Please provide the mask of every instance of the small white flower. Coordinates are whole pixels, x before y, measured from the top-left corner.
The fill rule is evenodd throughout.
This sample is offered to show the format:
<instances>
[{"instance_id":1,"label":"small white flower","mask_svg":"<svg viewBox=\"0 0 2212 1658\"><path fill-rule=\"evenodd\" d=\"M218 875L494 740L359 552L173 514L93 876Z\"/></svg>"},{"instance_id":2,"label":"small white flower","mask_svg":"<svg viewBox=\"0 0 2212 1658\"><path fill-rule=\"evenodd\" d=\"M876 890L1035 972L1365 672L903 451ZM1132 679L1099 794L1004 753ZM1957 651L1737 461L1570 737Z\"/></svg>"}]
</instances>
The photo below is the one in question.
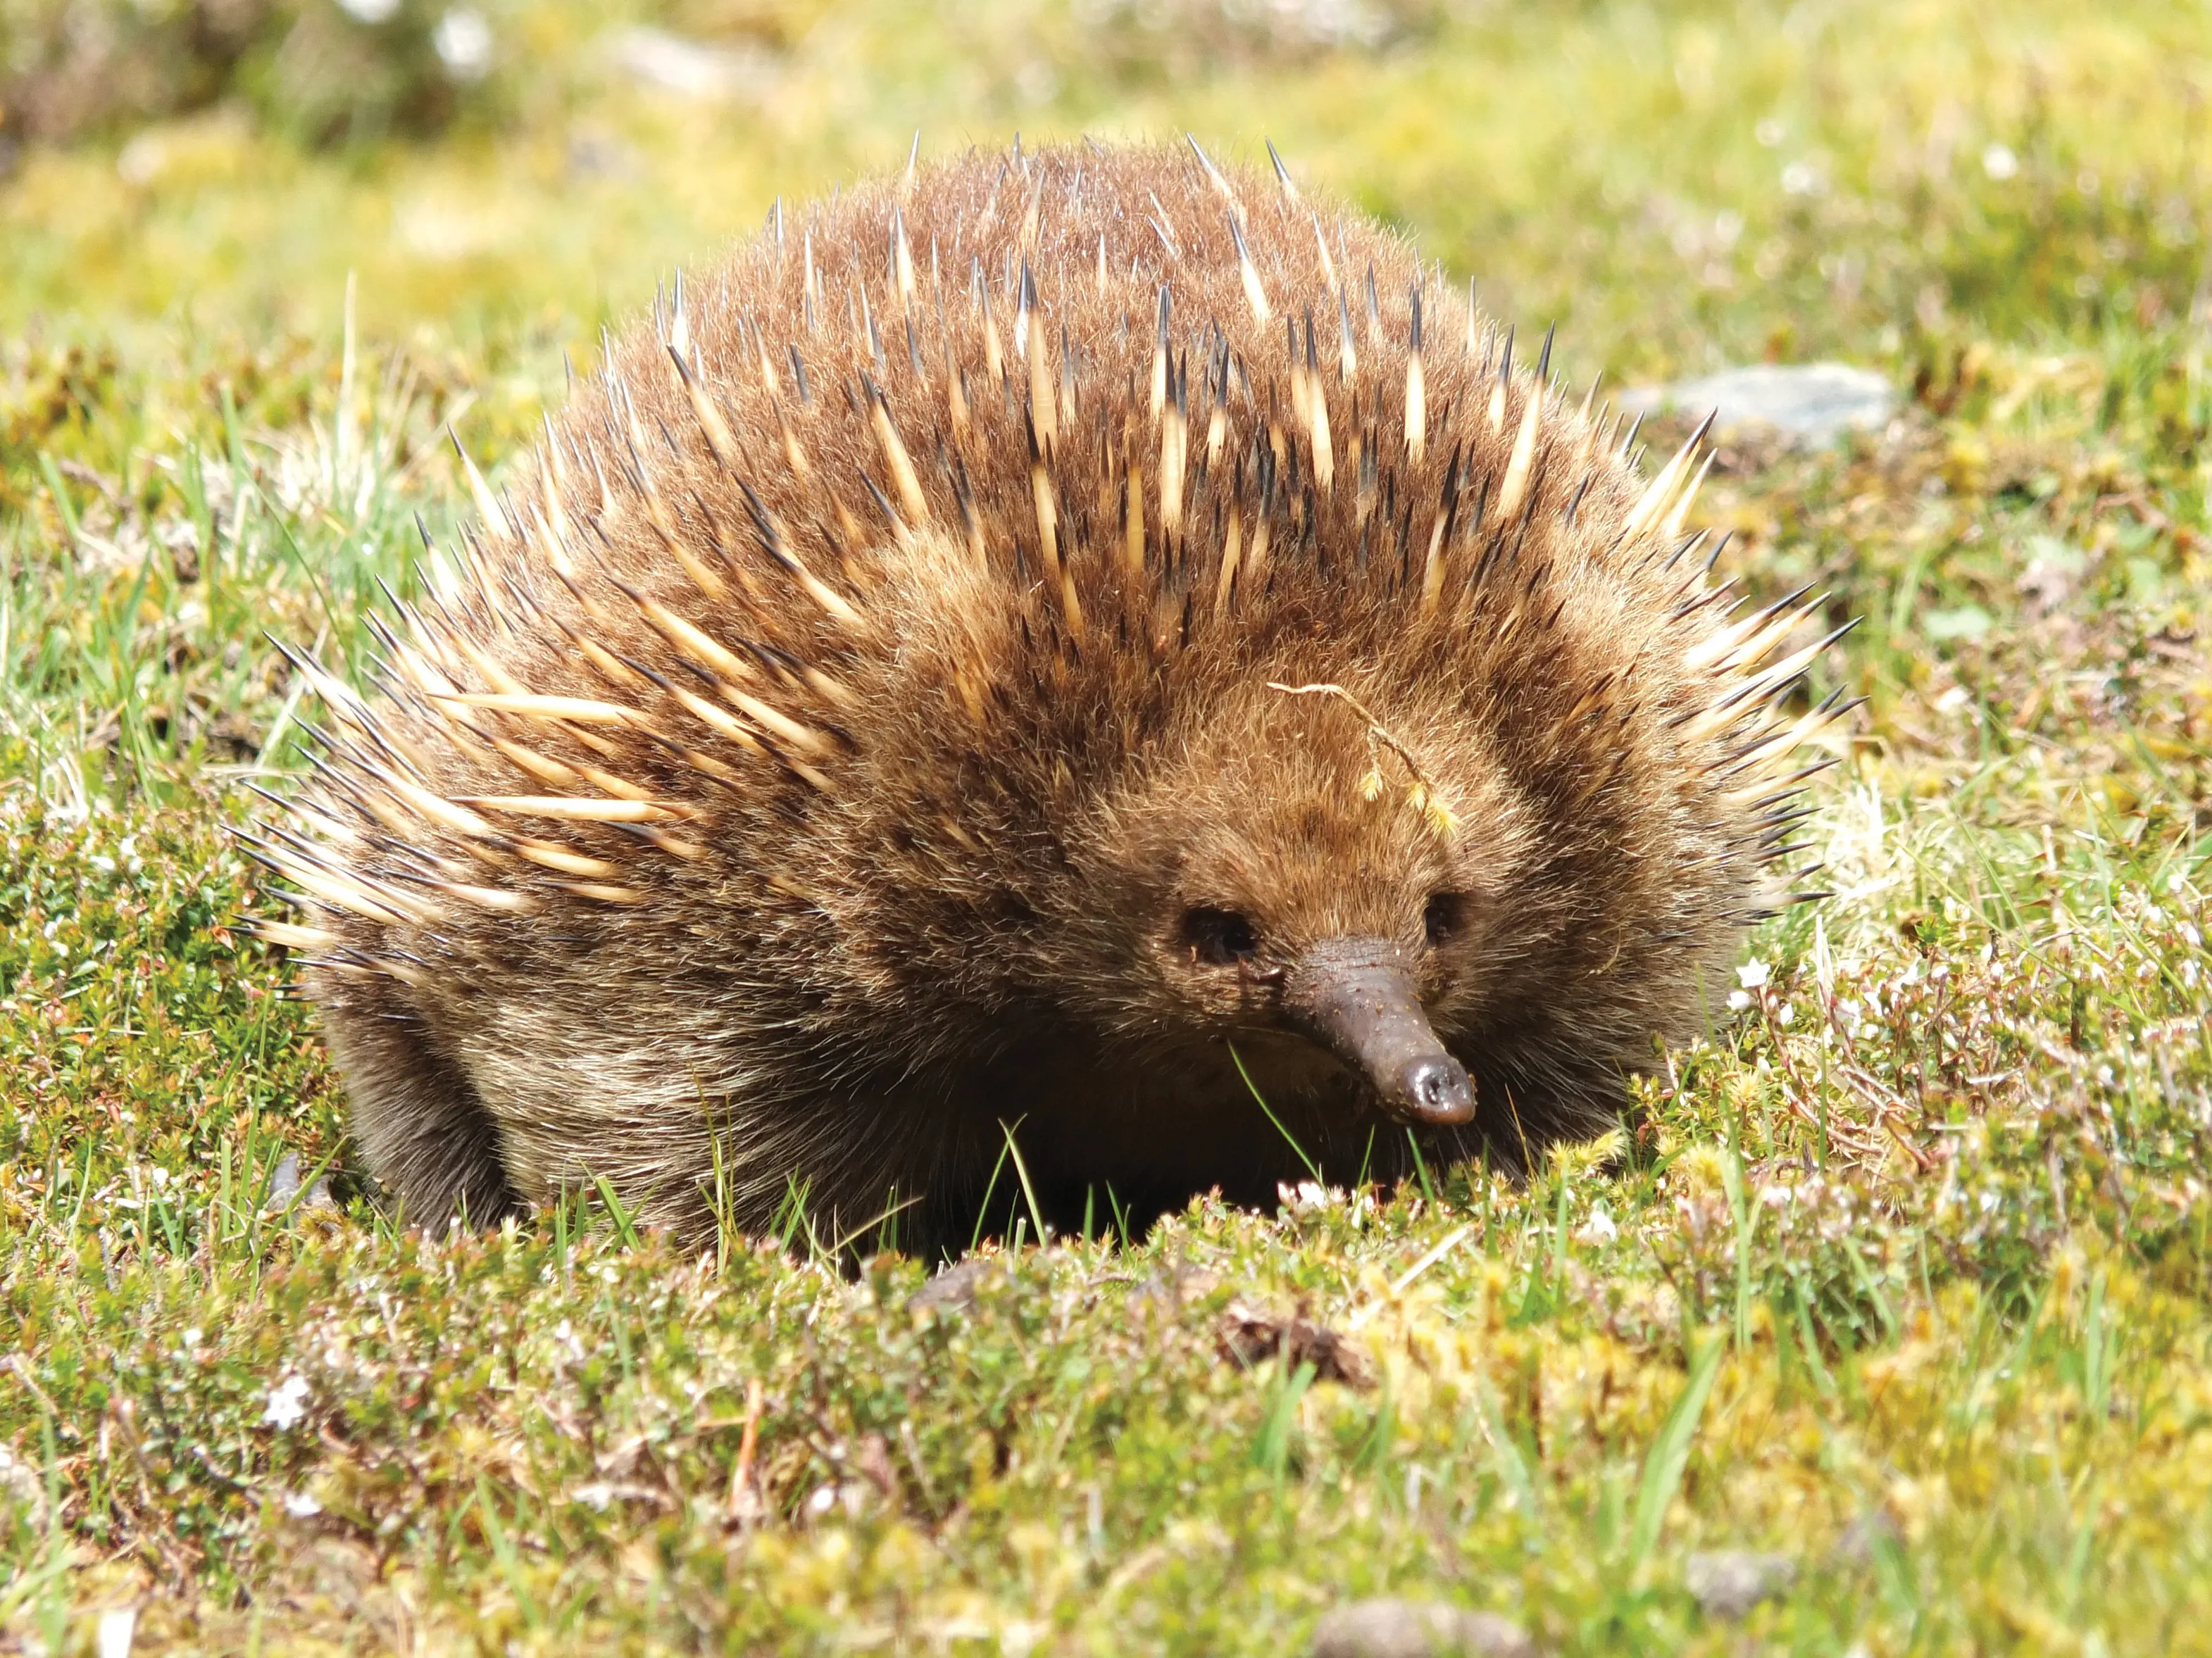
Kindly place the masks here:
<instances>
[{"instance_id":1,"label":"small white flower","mask_svg":"<svg viewBox=\"0 0 2212 1658\"><path fill-rule=\"evenodd\" d=\"M1817 168L1809 163L1802 161L1790 162L1782 169L1781 185L1784 194L1799 197L1809 197L1820 194L1825 187L1825 180Z\"/></svg>"},{"instance_id":2,"label":"small white flower","mask_svg":"<svg viewBox=\"0 0 2212 1658\"><path fill-rule=\"evenodd\" d=\"M310 1518L323 1512L323 1505L313 1496L305 1492L286 1491L281 1498L282 1505L287 1515L294 1518Z\"/></svg>"},{"instance_id":3,"label":"small white flower","mask_svg":"<svg viewBox=\"0 0 2212 1658\"><path fill-rule=\"evenodd\" d=\"M1981 159L1985 174L1993 180L2006 180L2016 176L2020 169L2019 158L2009 147L2001 143L1991 143L1984 149Z\"/></svg>"},{"instance_id":4,"label":"small white flower","mask_svg":"<svg viewBox=\"0 0 2212 1658\"><path fill-rule=\"evenodd\" d=\"M1778 1009L1777 1017L1779 1023L1786 1028L1794 1023L1795 1014L1794 1005L1784 1001Z\"/></svg>"},{"instance_id":5,"label":"small white flower","mask_svg":"<svg viewBox=\"0 0 2212 1658\"><path fill-rule=\"evenodd\" d=\"M1779 1209L1785 1206L1794 1200L1796 1194L1791 1187L1777 1183L1765 1186L1759 1193L1759 1199L1768 1206Z\"/></svg>"},{"instance_id":6,"label":"small white flower","mask_svg":"<svg viewBox=\"0 0 2212 1658\"><path fill-rule=\"evenodd\" d=\"M203 1330L198 1327L189 1327L183 1331L180 1339L182 1345L188 1350L197 1348L204 1339Z\"/></svg>"},{"instance_id":7,"label":"small white flower","mask_svg":"<svg viewBox=\"0 0 2212 1658\"><path fill-rule=\"evenodd\" d=\"M104 1610L99 1613L95 1636L95 1649L99 1658L127 1658L134 1643L137 1611L133 1606Z\"/></svg>"},{"instance_id":8,"label":"small white flower","mask_svg":"<svg viewBox=\"0 0 2212 1658\"><path fill-rule=\"evenodd\" d=\"M1731 1011L1740 1011L1748 1008L1752 1004L1752 998L1748 992L1741 990L1730 992L1726 1002Z\"/></svg>"},{"instance_id":9,"label":"small white flower","mask_svg":"<svg viewBox=\"0 0 2212 1658\"><path fill-rule=\"evenodd\" d=\"M433 34L433 47L452 76L459 81L481 80L491 69L494 40L490 25L482 13L466 6L447 11L441 19Z\"/></svg>"},{"instance_id":10,"label":"small white flower","mask_svg":"<svg viewBox=\"0 0 2212 1658\"><path fill-rule=\"evenodd\" d=\"M338 0L341 8L359 22L374 27L389 21L398 13L400 0Z\"/></svg>"},{"instance_id":11,"label":"small white flower","mask_svg":"<svg viewBox=\"0 0 2212 1658\"><path fill-rule=\"evenodd\" d=\"M1752 958L1737 969L1740 985L1746 990L1757 989L1767 985L1769 978L1768 965L1758 958Z\"/></svg>"},{"instance_id":12,"label":"small white flower","mask_svg":"<svg viewBox=\"0 0 2212 1658\"><path fill-rule=\"evenodd\" d=\"M281 1431L288 1431L298 1424L306 1416L309 1387L305 1378L295 1374L287 1377L268 1394L262 1421Z\"/></svg>"},{"instance_id":13,"label":"small white flower","mask_svg":"<svg viewBox=\"0 0 2212 1658\"><path fill-rule=\"evenodd\" d=\"M1576 1242L1587 1247L1595 1247L1611 1243L1619 1237L1619 1227L1602 1204L1593 1205L1591 1212L1583 1226L1577 1230L1573 1236Z\"/></svg>"},{"instance_id":14,"label":"small white flower","mask_svg":"<svg viewBox=\"0 0 2212 1658\"><path fill-rule=\"evenodd\" d=\"M1279 1183L1278 1191L1279 1202L1293 1215L1301 1217L1322 1212L1342 1203L1345 1199L1342 1193L1310 1181L1303 1181L1296 1184Z\"/></svg>"}]
</instances>

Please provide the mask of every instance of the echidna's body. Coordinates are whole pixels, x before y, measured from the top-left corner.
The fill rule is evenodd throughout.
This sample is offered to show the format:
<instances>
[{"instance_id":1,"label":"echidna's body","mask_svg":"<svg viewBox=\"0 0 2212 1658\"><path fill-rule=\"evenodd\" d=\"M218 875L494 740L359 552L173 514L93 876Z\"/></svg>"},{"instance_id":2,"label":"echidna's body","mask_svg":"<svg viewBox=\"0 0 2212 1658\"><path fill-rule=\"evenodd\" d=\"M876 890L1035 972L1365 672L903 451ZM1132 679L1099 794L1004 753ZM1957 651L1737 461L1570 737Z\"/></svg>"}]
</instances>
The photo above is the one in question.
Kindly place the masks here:
<instances>
[{"instance_id":1,"label":"echidna's body","mask_svg":"<svg viewBox=\"0 0 2212 1658\"><path fill-rule=\"evenodd\" d=\"M386 695L365 703L324 683L336 718L325 776L269 853L305 893L306 924L271 932L302 948L369 1166L416 1217L489 1212L603 1175L649 1219L763 1228L795 1189L826 1229L900 1206L905 1240L962 1237L1011 1131L1048 1210L1156 1209L1210 1187L1256 1199L1303 1169L1289 1138L1339 1175L1409 1170L1413 1137L1431 1159L1487 1150L1505 1163L1613 1119L1623 1076L1719 999L1737 929L1768 905L1780 766L1802 735L1769 712L1810 655L1771 659L1797 616L1728 623L1680 534L1687 459L1644 485L1605 430L1511 360L1506 338L1425 276L1412 249L1362 219L1177 155L1085 150L971 158L859 191L774 228L622 340L483 519L453 581L390 639ZM1285 1130L1269 1125L1231 1047Z\"/></svg>"}]
</instances>

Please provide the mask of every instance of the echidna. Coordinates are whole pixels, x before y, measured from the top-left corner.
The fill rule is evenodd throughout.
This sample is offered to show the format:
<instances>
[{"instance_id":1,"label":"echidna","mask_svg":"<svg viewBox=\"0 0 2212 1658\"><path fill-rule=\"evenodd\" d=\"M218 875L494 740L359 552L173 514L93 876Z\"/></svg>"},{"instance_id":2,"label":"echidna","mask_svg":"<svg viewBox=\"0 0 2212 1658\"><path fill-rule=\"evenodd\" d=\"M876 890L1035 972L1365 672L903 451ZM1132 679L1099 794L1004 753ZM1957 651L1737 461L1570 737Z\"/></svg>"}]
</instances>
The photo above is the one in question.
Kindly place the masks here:
<instances>
[{"instance_id":1,"label":"echidna","mask_svg":"<svg viewBox=\"0 0 2212 1658\"><path fill-rule=\"evenodd\" d=\"M797 1194L837 1235L893 1212L907 1246L965 1241L1009 1143L1047 1220L1158 1212L1207 1188L1258 1202L1308 1168L1387 1179L1483 1151L1506 1167L1615 1121L1629 1074L1723 997L1741 929L1782 902L1795 750L1838 710L1778 713L1820 647L1790 647L1817 600L1741 616L1686 522L1697 440L1642 482L1619 423L1573 402L1394 234L1290 183L1215 167L1195 148L978 154L865 186L770 228L627 332L500 494L468 466L479 518L441 580L384 630L381 694L364 700L303 661L332 716L319 780L260 845L307 914L266 931L302 953L368 1168L416 1218L490 1215L604 1178L647 1221L765 1230Z\"/></svg>"}]
</instances>

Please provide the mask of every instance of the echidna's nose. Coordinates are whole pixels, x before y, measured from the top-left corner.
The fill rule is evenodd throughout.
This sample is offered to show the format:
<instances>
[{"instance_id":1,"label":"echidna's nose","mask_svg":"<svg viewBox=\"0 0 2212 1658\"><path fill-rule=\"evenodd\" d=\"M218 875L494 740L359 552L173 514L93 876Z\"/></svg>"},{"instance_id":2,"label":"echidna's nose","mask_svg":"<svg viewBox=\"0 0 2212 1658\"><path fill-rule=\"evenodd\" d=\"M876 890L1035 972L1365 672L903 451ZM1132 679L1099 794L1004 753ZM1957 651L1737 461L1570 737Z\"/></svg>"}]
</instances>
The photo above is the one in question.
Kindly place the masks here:
<instances>
[{"instance_id":1,"label":"echidna's nose","mask_svg":"<svg viewBox=\"0 0 2212 1658\"><path fill-rule=\"evenodd\" d=\"M1369 1084L1382 1109L1401 1121L1424 1127L1467 1123L1475 1113L1474 1086L1466 1070L1436 1036L1422 1006L1409 964L1398 947L1385 939L1330 939L1310 948L1284 977L1284 1016L1295 1029L1326 1047Z\"/></svg>"},{"instance_id":2,"label":"echidna's nose","mask_svg":"<svg viewBox=\"0 0 2212 1658\"><path fill-rule=\"evenodd\" d=\"M1473 1115L1474 1099L1472 1081L1462 1064L1448 1054L1414 1060L1406 1066L1399 1080L1397 1094L1409 1106L1409 1114L1420 1121L1447 1124L1465 1122Z\"/></svg>"}]
</instances>

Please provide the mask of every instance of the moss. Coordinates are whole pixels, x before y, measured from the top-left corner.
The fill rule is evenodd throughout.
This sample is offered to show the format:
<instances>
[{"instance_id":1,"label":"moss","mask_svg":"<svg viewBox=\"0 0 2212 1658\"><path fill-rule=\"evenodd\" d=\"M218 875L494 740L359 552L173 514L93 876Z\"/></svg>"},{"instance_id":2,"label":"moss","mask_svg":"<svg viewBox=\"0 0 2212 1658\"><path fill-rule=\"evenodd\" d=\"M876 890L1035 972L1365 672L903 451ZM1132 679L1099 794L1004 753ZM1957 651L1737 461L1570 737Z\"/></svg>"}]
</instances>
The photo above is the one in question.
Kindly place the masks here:
<instances>
[{"instance_id":1,"label":"moss","mask_svg":"<svg viewBox=\"0 0 2212 1658\"><path fill-rule=\"evenodd\" d=\"M51 1651L88 1649L102 1609L136 1605L143 1644L270 1651L380 1648L1284 1651L1344 1597L1409 1593L1504 1612L1559 1651L2192 1651L2211 1625L2212 1330L2203 839L2212 739L2203 449L2212 398L2192 298L2203 250L2202 45L2170 8L1511 7L1403 12L1371 45L1281 45L1236 10L1007 8L981 19L868 0L852 7L644 9L741 49L734 105L643 90L615 69L598 18L551 3L501 11L502 90L439 143L363 136L331 152L236 88L193 116L23 154L0 199L0 1627ZM1730 444L1699 509L1735 537L1723 567L1762 599L1815 580L1864 622L1832 671L1867 700L1805 825L1835 896L1767 925L1698 1044L1660 1057L1618 1144L1570 1150L1524 1188L1462 1168L1394 1192L1292 1192L1272 1215L1200 1203L1141 1239L993 1248L968 1308L916 1304L923 1264L886 1254L850 1276L776 1243L732 1239L699 1260L583 1200L480 1237L396 1233L350 1187L340 1101L283 964L234 930L254 875L222 832L292 767L300 687L264 629L361 669L379 579L408 587L417 511L441 532L465 507L442 429L454 421L496 474L606 315L791 195L968 131L1202 132L1256 149L1261 118L1299 170L1400 221L1525 325L1564 319L1559 361L1575 379L1832 352L1886 367L1911 394L1890 429L1812 454ZM1707 1619L1684 1582L1693 1550L1778 1550L1798 1575L1739 1627ZM1226 1319L1316 1321L1351 1343L1365 1386L1225 1351Z\"/></svg>"}]
</instances>

